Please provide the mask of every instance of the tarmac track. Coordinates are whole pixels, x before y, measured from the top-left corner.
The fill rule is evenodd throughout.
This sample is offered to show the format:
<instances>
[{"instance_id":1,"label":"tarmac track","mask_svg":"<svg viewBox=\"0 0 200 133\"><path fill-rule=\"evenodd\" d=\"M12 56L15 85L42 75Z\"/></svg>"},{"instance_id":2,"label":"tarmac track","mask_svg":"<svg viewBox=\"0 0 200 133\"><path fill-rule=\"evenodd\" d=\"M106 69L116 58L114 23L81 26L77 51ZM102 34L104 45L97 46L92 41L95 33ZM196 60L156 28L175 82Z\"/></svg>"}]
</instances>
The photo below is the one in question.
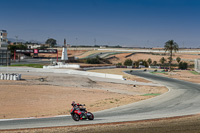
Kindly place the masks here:
<instances>
[{"instance_id":1,"label":"tarmac track","mask_svg":"<svg viewBox=\"0 0 200 133\"><path fill-rule=\"evenodd\" d=\"M96 124L101 123L120 122L129 121L144 120L158 118L162 118L178 116L188 115L200 113L200 85L188 82L155 75L140 71L133 71L130 73L129 71L128 73L136 75L145 78L149 79L157 83L162 84L168 87L170 91L164 94L151 99L146 100L135 103L114 108L94 113L95 117L94 121L82 121L76 122L72 120L71 116L61 116L46 118L30 118L26 119L4 120L0 120L0 129L17 129L28 128L49 127L62 126L81 125Z\"/></svg>"}]
</instances>

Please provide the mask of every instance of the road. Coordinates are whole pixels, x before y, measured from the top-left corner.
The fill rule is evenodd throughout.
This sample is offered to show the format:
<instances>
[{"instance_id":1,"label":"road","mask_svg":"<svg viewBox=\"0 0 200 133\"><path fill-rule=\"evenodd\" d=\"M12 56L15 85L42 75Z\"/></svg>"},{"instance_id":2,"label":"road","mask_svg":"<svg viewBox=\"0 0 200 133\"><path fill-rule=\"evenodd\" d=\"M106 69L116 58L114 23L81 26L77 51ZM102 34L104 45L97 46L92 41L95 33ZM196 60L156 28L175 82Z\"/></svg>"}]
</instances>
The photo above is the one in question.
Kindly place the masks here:
<instances>
[{"instance_id":1,"label":"road","mask_svg":"<svg viewBox=\"0 0 200 133\"><path fill-rule=\"evenodd\" d=\"M71 116L60 116L48 118L34 118L10 120L0 120L0 129L8 129L31 128L40 127L63 126L75 125L94 124L98 123L119 122L126 121L143 120L148 119L168 117L185 115L194 114L200 113L200 85L179 80L160 76L140 71L133 71L130 73L129 71L128 73L136 75L153 81L164 85L168 87L170 91L162 95L146 100L135 103L114 108L102 111L96 112L94 114L96 118L92 121L82 121L76 122L72 120Z\"/></svg>"}]
</instances>

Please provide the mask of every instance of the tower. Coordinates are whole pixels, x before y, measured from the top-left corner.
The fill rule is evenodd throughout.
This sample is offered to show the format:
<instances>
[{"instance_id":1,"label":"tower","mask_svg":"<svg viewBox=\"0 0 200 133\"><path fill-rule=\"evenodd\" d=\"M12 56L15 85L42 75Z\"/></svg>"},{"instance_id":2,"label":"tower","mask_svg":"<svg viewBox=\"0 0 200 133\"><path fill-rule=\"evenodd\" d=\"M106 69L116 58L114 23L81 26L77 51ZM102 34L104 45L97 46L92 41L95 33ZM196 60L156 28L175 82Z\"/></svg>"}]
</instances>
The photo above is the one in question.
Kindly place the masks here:
<instances>
[{"instance_id":1,"label":"tower","mask_svg":"<svg viewBox=\"0 0 200 133\"><path fill-rule=\"evenodd\" d=\"M64 61L68 60L67 50L66 43L66 39L64 39L64 46L63 47L61 60Z\"/></svg>"}]
</instances>

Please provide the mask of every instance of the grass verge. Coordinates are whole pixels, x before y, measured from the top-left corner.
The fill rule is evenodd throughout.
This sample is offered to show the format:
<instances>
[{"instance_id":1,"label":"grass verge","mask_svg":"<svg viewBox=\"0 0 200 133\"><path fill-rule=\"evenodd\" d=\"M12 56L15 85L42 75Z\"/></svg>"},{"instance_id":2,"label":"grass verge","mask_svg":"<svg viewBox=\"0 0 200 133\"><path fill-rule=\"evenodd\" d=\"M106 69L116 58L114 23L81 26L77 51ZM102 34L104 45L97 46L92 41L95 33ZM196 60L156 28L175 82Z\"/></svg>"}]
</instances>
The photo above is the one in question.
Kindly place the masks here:
<instances>
[{"instance_id":1,"label":"grass verge","mask_svg":"<svg viewBox=\"0 0 200 133\"><path fill-rule=\"evenodd\" d=\"M16 65L11 65L11 67L14 66L23 66L37 68L43 68L43 65L41 64L14 64Z\"/></svg>"},{"instance_id":2,"label":"grass verge","mask_svg":"<svg viewBox=\"0 0 200 133\"><path fill-rule=\"evenodd\" d=\"M166 72L149 72L153 74L160 73L167 75L169 74Z\"/></svg>"},{"instance_id":3,"label":"grass verge","mask_svg":"<svg viewBox=\"0 0 200 133\"><path fill-rule=\"evenodd\" d=\"M159 93L149 93L145 94L140 96L157 96L161 94Z\"/></svg>"},{"instance_id":4,"label":"grass verge","mask_svg":"<svg viewBox=\"0 0 200 133\"><path fill-rule=\"evenodd\" d=\"M195 75L199 75L199 73L195 71L188 71Z\"/></svg>"}]
</instances>

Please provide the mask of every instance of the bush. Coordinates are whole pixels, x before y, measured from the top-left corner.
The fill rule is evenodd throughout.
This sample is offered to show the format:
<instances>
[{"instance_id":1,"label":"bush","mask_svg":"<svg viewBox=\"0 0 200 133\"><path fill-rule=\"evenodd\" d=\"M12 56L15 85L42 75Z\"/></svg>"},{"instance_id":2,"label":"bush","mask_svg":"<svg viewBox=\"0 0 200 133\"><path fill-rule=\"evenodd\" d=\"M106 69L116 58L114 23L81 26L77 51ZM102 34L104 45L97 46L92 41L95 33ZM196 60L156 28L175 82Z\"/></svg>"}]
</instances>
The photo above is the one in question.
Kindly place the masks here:
<instances>
[{"instance_id":1,"label":"bush","mask_svg":"<svg viewBox=\"0 0 200 133\"><path fill-rule=\"evenodd\" d=\"M188 63L184 62L180 62L179 65L179 69L187 69L188 67Z\"/></svg>"},{"instance_id":2,"label":"bush","mask_svg":"<svg viewBox=\"0 0 200 133\"><path fill-rule=\"evenodd\" d=\"M117 63L116 66L122 66L122 63Z\"/></svg>"},{"instance_id":3,"label":"bush","mask_svg":"<svg viewBox=\"0 0 200 133\"><path fill-rule=\"evenodd\" d=\"M100 64L100 62L98 58L88 58L86 61L86 63L91 64Z\"/></svg>"}]
</instances>

